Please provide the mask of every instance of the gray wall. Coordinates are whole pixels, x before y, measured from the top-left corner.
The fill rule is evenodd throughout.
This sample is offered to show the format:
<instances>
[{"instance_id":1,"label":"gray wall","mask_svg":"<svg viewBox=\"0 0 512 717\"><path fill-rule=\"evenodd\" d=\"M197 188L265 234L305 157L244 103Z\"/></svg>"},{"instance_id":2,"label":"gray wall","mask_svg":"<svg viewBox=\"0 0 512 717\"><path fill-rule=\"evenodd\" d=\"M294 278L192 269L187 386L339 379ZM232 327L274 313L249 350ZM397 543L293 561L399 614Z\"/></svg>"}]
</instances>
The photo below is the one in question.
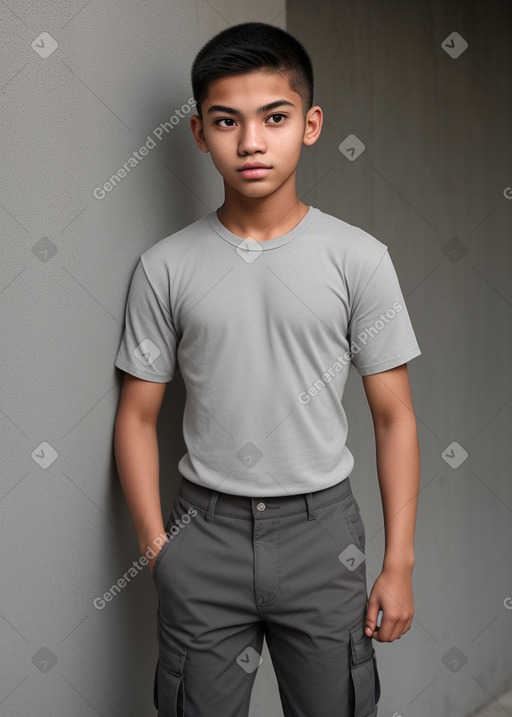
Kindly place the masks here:
<instances>
[{"instance_id":1,"label":"gray wall","mask_svg":"<svg viewBox=\"0 0 512 717\"><path fill-rule=\"evenodd\" d=\"M410 365L423 458L414 579L417 615L411 632L395 644L376 645L383 685L381 715L465 715L496 694L512 673L510 575L512 489L509 482L512 379L504 366L512 299L509 243L512 203L502 192L511 185L510 6L496 2L303 2L273 2L162 0L150 3L6 3L1 7L4 49L0 72L2 132L0 281L2 382L0 412L3 466L0 491L1 568L0 639L1 649L0 716L142 717L151 713L152 681L156 651L156 595L149 574L141 573L100 611L92 605L138 558L138 545L113 462L112 431L122 375L113 365L122 330L128 281L141 251L222 203L222 186L209 158L196 149L185 119L175 113L191 96L189 69L195 53L211 35L229 25L254 18L287 27L307 44L316 66L317 101L325 109L326 121L320 143L304 150L298 191L303 200L370 231L390 247L424 354ZM351 447L357 458L352 483L365 520L368 545L367 566L370 587L378 574L383 554L382 516L375 471L372 428L359 377L353 371L347 391ZM179 374L168 386L159 423L164 513L180 485L176 465L185 450L181 434L183 384ZM253 694L251 717L281 716L275 677L266 647ZM172 115L175 124L103 200L92 194ZM450 58L440 44L454 29L470 43L459 59ZM351 163L337 147L351 133L365 143L366 150ZM470 454L458 468L451 468L442 457L455 440ZM469 661L453 673L442 661L456 647ZM45 60L38 53L52 48L44 38L30 45L46 31L59 45Z\"/></svg>"},{"instance_id":2,"label":"gray wall","mask_svg":"<svg viewBox=\"0 0 512 717\"><path fill-rule=\"evenodd\" d=\"M424 355L409 363L422 455L414 583L416 613L411 632L392 644L374 643L383 683L380 713L397 717L459 717L497 696L512 672L512 503L511 462L512 374L510 370L512 282L511 269L512 189L512 163L512 6L506 2L464 1L347 0L316 3L297 0L289 5L286 27L308 45L316 68L316 102L323 107L327 120L318 144L302 153L300 191L301 199L367 230L389 246ZM367 568L370 587L380 572L383 554L383 520L375 469L372 424L359 377L353 369L348 386L349 443L357 460L351 481L361 505L368 541ZM337 147L353 133L367 148L352 162ZM454 30L469 44L466 50L455 59L441 45ZM464 462L454 467L463 449L469 454ZM455 441L463 447L446 450Z\"/></svg>"},{"instance_id":3,"label":"gray wall","mask_svg":"<svg viewBox=\"0 0 512 717\"><path fill-rule=\"evenodd\" d=\"M3 49L0 75L2 124L0 326L2 468L0 494L1 585L0 592L0 717L145 717L152 713L152 690L156 655L156 594L149 572L140 573L101 611L92 605L139 557L137 540L113 461L112 434L122 375L113 365L122 332L128 284L139 255L152 244L221 204L223 187L209 157L197 149L188 126L189 113L182 120L176 112L191 96L190 67L197 50L216 32L238 22L257 19L285 26L284 0L266 0L255 7L250 0L119 2L5 3L0 7ZM178 377L168 388L160 423L163 505L166 513L180 485L176 465L185 450L181 433L183 386ZM107 180L171 117L179 120L103 200L95 198L93 191ZM59 45L46 59L37 54L53 48L41 33L47 32Z\"/></svg>"}]
</instances>

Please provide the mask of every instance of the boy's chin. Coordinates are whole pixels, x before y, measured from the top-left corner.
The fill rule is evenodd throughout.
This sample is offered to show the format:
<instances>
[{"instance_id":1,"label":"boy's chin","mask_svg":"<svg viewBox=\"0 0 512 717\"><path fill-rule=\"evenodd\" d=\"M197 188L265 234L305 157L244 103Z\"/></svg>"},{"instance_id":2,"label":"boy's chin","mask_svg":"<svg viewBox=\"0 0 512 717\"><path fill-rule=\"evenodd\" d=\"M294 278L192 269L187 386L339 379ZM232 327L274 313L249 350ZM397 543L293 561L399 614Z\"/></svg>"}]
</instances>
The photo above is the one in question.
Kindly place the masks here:
<instances>
[{"instance_id":1,"label":"boy's chin","mask_svg":"<svg viewBox=\"0 0 512 717\"><path fill-rule=\"evenodd\" d=\"M246 198L262 199L275 193L279 188L279 187L267 184L255 184L257 183L244 187L229 185L234 192L234 193Z\"/></svg>"}]
</instances>

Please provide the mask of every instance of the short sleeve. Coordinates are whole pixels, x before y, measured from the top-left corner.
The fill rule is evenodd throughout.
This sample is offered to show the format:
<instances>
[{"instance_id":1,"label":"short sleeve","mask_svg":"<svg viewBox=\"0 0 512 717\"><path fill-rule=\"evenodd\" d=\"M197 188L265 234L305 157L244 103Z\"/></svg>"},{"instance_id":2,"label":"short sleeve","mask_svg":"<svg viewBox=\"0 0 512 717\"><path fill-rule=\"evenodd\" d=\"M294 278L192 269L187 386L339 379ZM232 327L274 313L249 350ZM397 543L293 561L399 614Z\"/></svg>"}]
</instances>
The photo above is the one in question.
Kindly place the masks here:
<instances>
[{"instance_id":1,"label":"short sleeve","mask_svg":"<svg viewBox=\"0 0 512 717\"><path fill-rule=\"evenodd\" d=\"M404 363L421 354L402 293L397 275L387 248L375 269L364 287L358 287L355 292L349 327L349 336L353 363L360 375L368 375L391 369Z\"/></svg>"},{"instance_id":2,"label":"short sleeve","mask_svg":"<svg viewBox=\"0 0 512 717\"><path fill-rule=\"evenodd\" d=\"M147 274L141 257L133 273L126 306L124 331L114 365L126 372L145 380L164 383L169 382L174 376L176 364L176 352L178 340L170 309L156 292Z\"/></svg>"}]
</instances>

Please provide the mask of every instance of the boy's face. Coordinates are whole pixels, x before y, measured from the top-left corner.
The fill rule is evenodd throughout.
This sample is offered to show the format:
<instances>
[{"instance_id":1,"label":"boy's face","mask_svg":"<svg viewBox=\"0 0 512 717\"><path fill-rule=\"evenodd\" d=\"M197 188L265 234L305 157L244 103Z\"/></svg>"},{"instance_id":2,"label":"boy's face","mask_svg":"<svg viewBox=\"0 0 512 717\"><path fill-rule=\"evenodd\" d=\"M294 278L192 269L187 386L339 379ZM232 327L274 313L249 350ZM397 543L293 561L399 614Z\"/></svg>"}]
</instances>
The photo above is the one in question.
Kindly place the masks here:
<instances>
[{"instance_id":1,"label":"boy's face","mask_svg":"<svg viewBox=\"0 0 512 717\"><path fill-rule=\"evenodd\" d=\"M191 117L191 127L196 142L202 151L211 153L213 163L227 184L237 192L247 197L262 198L276 191L295 173L303 144L312 145L320 134L322 123L322 111L318 106L312 107L304 118L300 95L290 89L288 75L260 70L244 74L224 77L210 83L208 96L202 103L202 122L198 115ZM241 171L244 164L264 164L265 169Z\"/></svg>"}]
</instances>

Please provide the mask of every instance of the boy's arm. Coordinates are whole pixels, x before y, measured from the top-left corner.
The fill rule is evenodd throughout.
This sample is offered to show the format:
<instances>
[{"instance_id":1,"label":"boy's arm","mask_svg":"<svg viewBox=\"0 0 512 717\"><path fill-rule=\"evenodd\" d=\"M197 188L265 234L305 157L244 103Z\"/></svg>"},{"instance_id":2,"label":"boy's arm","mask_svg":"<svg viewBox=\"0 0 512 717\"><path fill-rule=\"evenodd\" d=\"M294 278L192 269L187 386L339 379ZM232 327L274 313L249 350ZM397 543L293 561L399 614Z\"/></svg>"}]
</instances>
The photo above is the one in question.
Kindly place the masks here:
<instances>
[{"instance_id":1,"label":"boy's arm","mask_svg":"<svg viewBox=\"0 0 512 717\"><path fill-rule=\"evenodd\" d=\"M379 641L392 641L399 638L410 629L414 612L412 585L412 573L414 565L414 537L419 485L419 448L416 422L412 404L407 363L386 371L363 377L363 383L373 419L376 445L377 470L383 509L385 529L385 552L382 571L375 583L370 595L366 623L371 628L366 632ZM384 612L381 626L374 633L379 608Z\"/></svg>"},{"instance_id":2,"label":"boy's arm","mask_svg":"<svg viewBox=\"0 0 512 717\"><path fill-rule=\"evenodd\" d=\"M159 549L153 542L157 536L165 532L162 516L159 487L159 457L157 435L157 421L167 384L147 381L125 373L114 429L114 449L117 467L124 494L136 529L141 553L145 553L149 545L156 554ZM148 561L151 570L155 558Z\"/></svg>"}]
</instances>

